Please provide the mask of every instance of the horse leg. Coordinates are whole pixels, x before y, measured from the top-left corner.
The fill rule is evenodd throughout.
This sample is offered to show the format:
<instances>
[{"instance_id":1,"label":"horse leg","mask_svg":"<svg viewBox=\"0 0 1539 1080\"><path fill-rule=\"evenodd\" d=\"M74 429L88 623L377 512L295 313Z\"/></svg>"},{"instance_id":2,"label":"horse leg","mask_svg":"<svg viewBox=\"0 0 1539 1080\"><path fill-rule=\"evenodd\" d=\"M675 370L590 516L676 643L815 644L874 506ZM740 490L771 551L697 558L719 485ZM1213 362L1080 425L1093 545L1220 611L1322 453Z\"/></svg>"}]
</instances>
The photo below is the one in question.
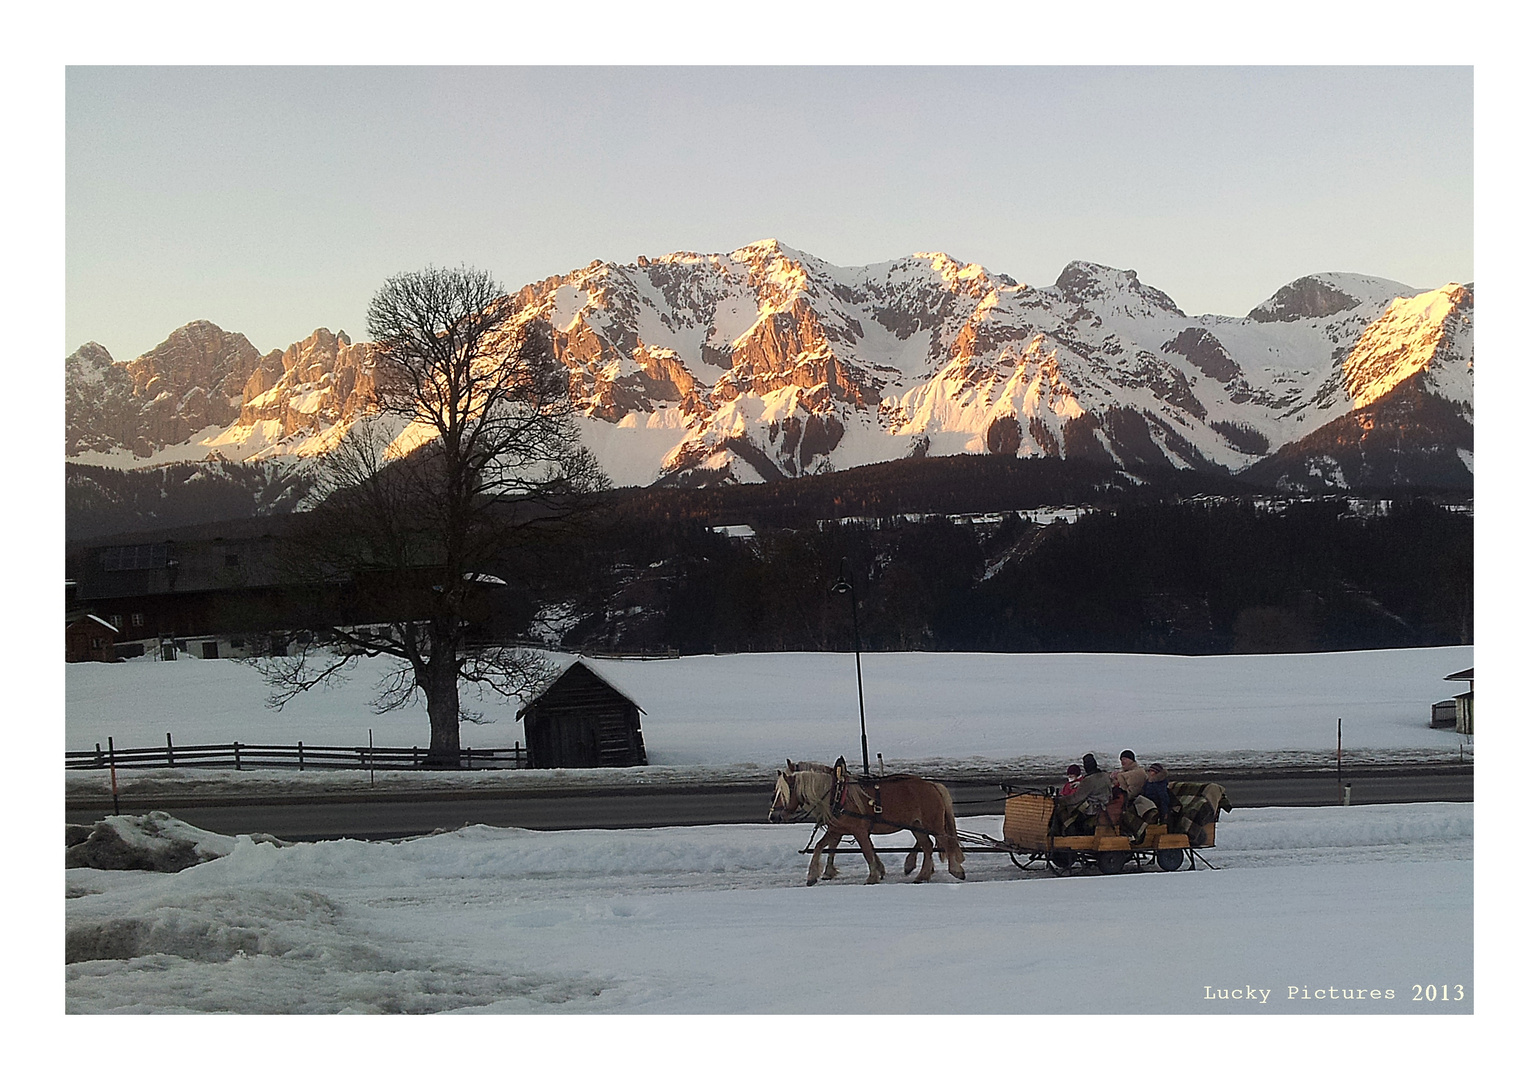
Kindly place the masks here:
<instances>
[{"instance_id":1,"label":"horse leg","mask_svg":"<svg viewBox=\"0 0 1539 1080\"><path fill-rule=\"evenodd\" d=\"M923 853L923 865L919 875L915 880L915 884L929 881L934 875L935 867L932 857L933 845L928 832L922 829L916 828L913 833L917 842L917 846Z\"/></svg>"},{"instance_id":2,"label":"horse leg","mask_svg":"<svg viewBox=\"0 0 1539 1080\"><path fill-rule=\"evenodd\" d=\"M857 828L853 833L862 853L867 860L869 871L865 884L876 884L885 876L885 867L877 855L871 842L869 829Z\"/></svg>"},{"instance_id":3,"label":"horse leg","mask_svg":"<svg viewBox=\"0 0 1539 1080\"><path fill-rule=\"evenodd\" d=\"M825 831L825 836L814 846L807 876L806 884L810 886L815 884L818 879L822 863L822 854L829 841L829 833ZM832 868L832 859L830 855L830 871Z\"/></svg>"},{"instance_id":4,"label":"horse leg","mask_svg":"<svg viewBox=\"0 0 1539 1080\"><path fill-rule=\"evenodd\" d=\"M957 829L957 824L951 796L943 785L934 785L940 795L942 804L941 821L941 830L937 835L941 851L946 859L948 871L951 875L959 880L965 880L965 872L963 864L964 855Z\"/></svg>"},{"instance_id":5,"label":"horse leg","mask_svg":"<svg viewBox=\"0 0 1539 1080\"><path fill-rule=\"evenodd\" d=\"M827 866L821 876L823 880L831 880L839 875L835 865L836 848L843 836L842 832L826 832L824 842L828 850Z\"/></svg>"},{"instance_id":6,"label":"horse leg","mask_svg":"<svg viewBox=\"0 0 1539 1080\"><path fill-rule=\"evenodd\" d=\"M904 863L903 872L905 876L912 874L918 862L920 850L920 846L917 840L917 832L916 835L916 842L907 855Z\"/></svg>"},{"instance_id":7,"label":"horse leg","mask_svg":"<svg viewBox=\"0 0 1539 1080\"><path fill-rule=\"evenodd\" d=\"M960 880L965 880L965 870L963 866L964 855L962 851L959 838L953 834L942 838L943 848L943 853L946 859L948 871L952 876Z\"/></svg>"}]
</instances>

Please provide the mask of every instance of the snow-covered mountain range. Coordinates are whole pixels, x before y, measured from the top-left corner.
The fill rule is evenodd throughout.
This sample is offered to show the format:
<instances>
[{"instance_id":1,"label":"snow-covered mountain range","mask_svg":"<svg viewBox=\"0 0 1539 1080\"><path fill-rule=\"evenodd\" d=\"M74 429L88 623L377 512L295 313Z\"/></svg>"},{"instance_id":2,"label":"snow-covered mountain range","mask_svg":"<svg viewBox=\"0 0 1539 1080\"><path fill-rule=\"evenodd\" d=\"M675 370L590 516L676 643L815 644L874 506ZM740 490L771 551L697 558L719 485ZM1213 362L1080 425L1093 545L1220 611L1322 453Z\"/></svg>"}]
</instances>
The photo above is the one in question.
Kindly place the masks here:
<instances>
[{"instance_id":1,"label":"snow-covered mountain range","mask_svg":"<svg viewBox=\"0 0 1539 1080\"><path fill-rule=\"evenodd\" d=\"M1291 281L1243 318L1188 314L1132 271L1072 262L1050 287L1034 287L936 252L848 269L767 239L725 254L677 253L620 264L599 261L509 294L515 328L531 320L546 321L580 409L583 435L617 485L742 483L824 472L904 457L974 453L1102 459L1139 476L1170 468L1246 471L1281 489L1352 488L1392 480L1468 486L1473 468L1473 285L1450 284L1428 291L1358 274L1323 273ZM263 356L243 336L197 321L126 364L91 342L66 359L66 460L127 468L212 457L291 464L322 451L372 405L370 348L326 330Z\"/></svg>"}]
</instances>

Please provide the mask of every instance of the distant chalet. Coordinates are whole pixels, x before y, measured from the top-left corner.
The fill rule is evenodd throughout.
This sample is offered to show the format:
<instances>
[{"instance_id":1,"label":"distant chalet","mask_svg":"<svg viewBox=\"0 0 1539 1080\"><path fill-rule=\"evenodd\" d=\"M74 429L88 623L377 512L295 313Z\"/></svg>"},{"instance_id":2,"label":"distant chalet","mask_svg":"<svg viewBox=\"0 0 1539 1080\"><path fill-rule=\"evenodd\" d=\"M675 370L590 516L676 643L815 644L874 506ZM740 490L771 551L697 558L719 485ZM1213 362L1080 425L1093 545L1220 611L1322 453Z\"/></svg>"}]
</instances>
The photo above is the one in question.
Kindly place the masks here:
<instances>
[{"instance_id":1,"label":"distant chalet","mask_svg":"<svg viewBox=\"0 0 1539 1080\"><path fill-rule=\"evenodd\" d=\"M580 661L575 662L517 715L524 721L530 768L567 768L628 767L648 764L640 726L641 707Z\"/></svg>"},{"instance_id":2,"label":"distant chalet","mask_svg":"<svg viewBox=\"0 0 1539 1080\"><path fill-rule=\"evenodd\" d=\"M113 662L115 658L114 647L119 631L114 625L92 614L83 614L66 621L66 662Z\"/></svg>"}]
</instances>

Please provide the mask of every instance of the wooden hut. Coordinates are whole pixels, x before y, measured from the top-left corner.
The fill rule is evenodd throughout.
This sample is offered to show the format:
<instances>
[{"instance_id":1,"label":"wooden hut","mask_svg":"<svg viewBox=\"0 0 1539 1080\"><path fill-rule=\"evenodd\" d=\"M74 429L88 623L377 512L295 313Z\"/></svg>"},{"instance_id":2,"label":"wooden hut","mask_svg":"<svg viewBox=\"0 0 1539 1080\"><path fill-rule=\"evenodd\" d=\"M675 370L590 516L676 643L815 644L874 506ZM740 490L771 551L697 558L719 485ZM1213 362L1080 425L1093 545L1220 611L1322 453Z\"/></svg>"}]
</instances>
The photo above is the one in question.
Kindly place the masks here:
<instances>
[{"instance_id":1,"label":"wooden hut","mask_svg":"<svg viewBox=\"0 0 1539 1080\"><path fill-rule=\"evenodd\" d=\"M66 662L112 662L116 659L114 646L119 633L115 626L93 614L83 614L66 622Z\"/></svg>"},{"instance_id":2,"label":"wooden hut","mask_svg":"<svg viewBox=\"0 0 1539 1080\"><path fill-rule=\"evenodd\" d=\"M530 768L624 767L648 764L639 720L644 710L581 661L576 661L518 714L524 721Z\"/></svg>"},{"instance_id":3,"label":"wooden hut","mask_svg":"<svg viewBox=\"0 0 1539 1080\"><path fill-rule=\"evenodd\" d=\"M1466 682L1470 685L1467 693L1456 695L1453 700L1455 704L1455 731L1460 734L1473 735L1473 668L1446 675L1444 681Z\"/></svg>"}]
</instances>

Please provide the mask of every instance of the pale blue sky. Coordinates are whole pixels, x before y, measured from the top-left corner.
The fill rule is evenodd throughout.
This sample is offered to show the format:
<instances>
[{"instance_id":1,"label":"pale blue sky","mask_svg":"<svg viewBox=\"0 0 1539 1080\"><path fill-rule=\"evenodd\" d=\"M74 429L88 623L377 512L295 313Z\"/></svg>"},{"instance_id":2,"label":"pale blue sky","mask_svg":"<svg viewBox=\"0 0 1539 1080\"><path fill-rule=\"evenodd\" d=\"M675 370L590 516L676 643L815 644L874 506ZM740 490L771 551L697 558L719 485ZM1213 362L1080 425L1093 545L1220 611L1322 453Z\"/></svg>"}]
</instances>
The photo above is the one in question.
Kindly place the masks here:
<instances>
[{"instance_id":1,"label":"pale blue sky","mask_svg":"<svg viewBox=\"0 0 1539 1080\"><path fill-rule=\"evenodd\" d=\"M261 351L286 346L320 325L364 336L363 308L388 274L433 263L470 263L491 270L509 289L601 259L626 261L681 249L723 251L769 236L844 266L937 249L1036 285L1048 285L1073 258L1132 268L1191 313L1243 314L1290 279L1315 271L1356 271L1427 287L1473 279L1473 76L1470 67L1252 68L615 68L72 68L66 78L66 353L92 339L127 360L198 317L245 334Z\"/></svg>"}]
</instances>

